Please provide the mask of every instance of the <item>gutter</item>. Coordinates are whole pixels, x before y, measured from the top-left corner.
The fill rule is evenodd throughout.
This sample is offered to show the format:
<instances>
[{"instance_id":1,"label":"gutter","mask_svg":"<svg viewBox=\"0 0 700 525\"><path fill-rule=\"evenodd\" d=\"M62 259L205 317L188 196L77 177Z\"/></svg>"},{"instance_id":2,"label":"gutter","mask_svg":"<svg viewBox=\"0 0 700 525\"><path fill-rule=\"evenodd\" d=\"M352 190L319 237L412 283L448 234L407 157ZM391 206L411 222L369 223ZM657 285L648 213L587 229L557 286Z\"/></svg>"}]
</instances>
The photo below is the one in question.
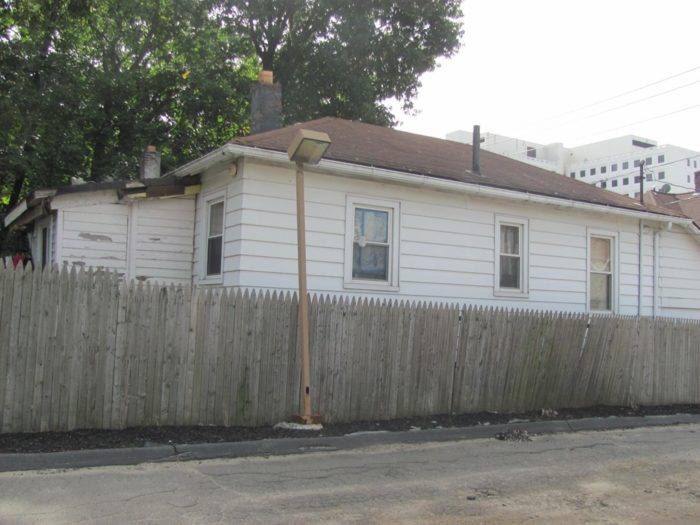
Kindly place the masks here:
<instances>
[{"instance_id":1,"label":"gutter","mask_svg":"<svg viewBox=\"0 0 700 525\"><path fill-rule=\"evenodd\" d=\"M234 147L234 144L227 144L218 148L163 175L162 177L170 176L181 177L199 174L211 167L217 164L224 162L230 158L234 159L241 156L250 156L248 152L251 148ZM288 163L290 163L286 155L280 153L280 158L282 158Z\"/></svg>"},{"instance_id":2,"label":"gutter","mask_svg":"<svg viewBox=\"0 0 700 525\"><path fill-rule=\"evenodd\" d=\"M396 183L418 188L425 188L441 191L496 198L514 201L536 203L578 210L609 214L659 222L677 224L684 227L700 244L700 232L691 219L642 211L638 211L606 205L589 203L568 199L540 195L519 191L498 188L437 178L425 175L404 173L377 167L352 164L346 162L323 159L314 167L308 166L306 171L321 172L329 172L333 174L347 177ZM286 153L282 152L237 144L229 143L193 161L165 174L180 177L201 173L205 170L224 161L245 157L289 167L293 166Z\"/></svg>"}]
</instances>

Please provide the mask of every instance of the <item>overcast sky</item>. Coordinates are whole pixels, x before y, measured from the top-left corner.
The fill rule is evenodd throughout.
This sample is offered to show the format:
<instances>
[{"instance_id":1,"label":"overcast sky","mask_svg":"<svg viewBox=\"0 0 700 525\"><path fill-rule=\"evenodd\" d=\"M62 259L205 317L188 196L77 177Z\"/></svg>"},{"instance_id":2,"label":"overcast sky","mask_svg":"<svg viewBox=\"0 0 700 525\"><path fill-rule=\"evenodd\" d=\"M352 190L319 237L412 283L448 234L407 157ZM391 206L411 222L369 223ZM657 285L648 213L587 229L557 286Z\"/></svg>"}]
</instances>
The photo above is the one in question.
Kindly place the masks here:
<instances>
[{"instance_id":1,"label":"overcast sky","mask_svg":"<svg viewBox=\"0 0 700 525\"><path fill-rule=\"evenodd\" d=\"M441 62L441 67L422 78L423 86L416 101L417 117L397 113L403 130L440 137L455 129L468 129L479 123L482 130L544 143L559 142L573 146L627 134L632 134L700 151L700 2L693 0L667 0L663 2L644 0L465 0L463 7L465 17L463 45L458 55ZM635 89L692 69L696 70L639 90Z\"/></svg>"}]
</instances>

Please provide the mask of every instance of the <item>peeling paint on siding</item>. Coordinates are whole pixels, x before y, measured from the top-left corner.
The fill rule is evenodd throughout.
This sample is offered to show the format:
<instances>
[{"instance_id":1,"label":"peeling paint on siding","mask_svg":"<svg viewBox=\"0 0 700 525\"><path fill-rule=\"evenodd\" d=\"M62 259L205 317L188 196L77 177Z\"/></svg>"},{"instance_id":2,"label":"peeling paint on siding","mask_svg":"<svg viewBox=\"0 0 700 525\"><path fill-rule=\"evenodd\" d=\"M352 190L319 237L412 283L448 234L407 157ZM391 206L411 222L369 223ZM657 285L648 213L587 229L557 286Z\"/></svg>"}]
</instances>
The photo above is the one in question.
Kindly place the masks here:
<instances>
[{"instance_id":1,"label":"peeling paint on siding","mask_svg":"<svg viewBox=\"0 0 700 525\"><path fill-rule=\"evenodd\" d=\"M106 235L97 234L93 234L88 232L81 232L78 237L88 240L93 241L97 241L112 242L112 238Z\"/></svg>"}]
</instances>

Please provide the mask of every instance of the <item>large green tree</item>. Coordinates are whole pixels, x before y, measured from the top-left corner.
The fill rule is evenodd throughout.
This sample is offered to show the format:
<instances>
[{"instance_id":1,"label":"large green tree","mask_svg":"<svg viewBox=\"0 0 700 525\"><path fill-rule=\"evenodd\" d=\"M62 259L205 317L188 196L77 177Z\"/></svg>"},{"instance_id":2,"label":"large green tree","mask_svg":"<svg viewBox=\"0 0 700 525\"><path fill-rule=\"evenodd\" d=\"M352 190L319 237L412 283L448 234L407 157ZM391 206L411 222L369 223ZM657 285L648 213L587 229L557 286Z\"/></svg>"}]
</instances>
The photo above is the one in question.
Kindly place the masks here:
<instances>
[{"instance_id":1,"label":"large green tree","mask_svg":"<svg viewBox=\"0 0 700 525\"><path fill-rule=\"evenodd\" d=\"M461 33L461 0L275 0L224 0L222 5L224 17L242 34L248 35L264 68L274 71L283 88L283 101L286 123L326 116L334 116L393 126L397 122L386 102L392 99L398 100L406 111L412 110L422 74L435 68L438 58L451 56L458 49Z\"/></svg>"},{"instance_id":2,"label":"large green tree","mask_svg":"<svg viewBox=\"0 0 700 525\"><path fill-rule=\"evenodd\" d=\"M461 32L459 0L150 0L0 0L0 205L14 205L24 194L38 187L60 185L73 175L97 181L109 178L135 176L140 153L149 142L157 145L163 154L164 170L173 167L248 131L250 86L260 68L272 69L283 87L285 122L293 122L330 115L389 125L396 124L387 102L395 98L409 111L420 84L420 74L435 68L437 59L455 53Z\"/></svg>"},{"instance_id":3,"label":"large green tree","mask_svg":"<svg viewBox=\"0 0 700 525\"><path fill-rule=\"evenodd\" d=\"M247 129L249 89L259 67L248 39L241 38L211 15L214 5L210 2L183 0L18 0L4 2L0 19L0 183L7 204L12 205L27 191L40 186L53 186L66 182L71 175L91 180L132 176L136 173L139 154L150 142L160 147L166 169L217 146Z\"/></svg>"}]
</instances>

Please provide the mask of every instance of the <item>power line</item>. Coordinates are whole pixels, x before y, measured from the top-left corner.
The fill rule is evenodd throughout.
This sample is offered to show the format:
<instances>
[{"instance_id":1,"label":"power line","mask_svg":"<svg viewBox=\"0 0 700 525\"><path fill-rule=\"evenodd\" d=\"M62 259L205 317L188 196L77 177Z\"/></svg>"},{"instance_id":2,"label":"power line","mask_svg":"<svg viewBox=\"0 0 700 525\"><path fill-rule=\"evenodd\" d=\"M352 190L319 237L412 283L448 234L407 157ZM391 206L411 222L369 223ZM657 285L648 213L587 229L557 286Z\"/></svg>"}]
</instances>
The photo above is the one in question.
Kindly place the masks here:
<instances>
[{"instance_id":1,"label":"power line","mask_svg":"<svg viewBox=\"0 0 700 525\"><path fill-rule=\"evenodd\" d=\"M700 83L700 79L659 93L658 93L624 104L607 109L589 116L583 117L577 120L585 120L611 112L620 109L658 97L690 86ZM562 124L570 123L577 121L575 120L571 121L568 121Z\"/></svg>"},{"instance_id":2,"label":"power line","mask_svg":"<svg viewBox=\"0 0 700 525\"><path fill-rule=\"evenodd\" d=\"M694 109L699 108L700 104L697 104L669 112L644 119L613 128L610 128L596 133L578 137L577 139L581 139L596 136L613 131L633 126L639 124L662 118L687 111ZM548 146L546 145L535 147L528 147L529 149L517 151L512 153L508 153L509 156L516 155L525 154L532 150L539 150ZM492 144L488 144L488 146L492 146L498 143L494 143ZM523 140L521 139L511 139L514 140Z\"/></svg>"},{"instance_id":3,"label":"power line","mask_svg":"<svg viewBox=\"0 0 700 525\"><path fill-rule=\"evenodd\" d=\"M657 182L684 189L690 190L695 193L695 188L694 188L687 186L669 182L665 180L652 179L651 182ZM676 202L680 202L687 199L682 199L668 203L669 204L675 203Z\"/></svg>"},{"instance_id":4,"label":"power line","mask_svg":"<svg viewBox=\"0 0 700 525\"><path fill-rule=\"evenodd\" d=\"M593 107L598 105L642 90L647 88L684 75L695 71L700 70L700 65L670 76L644 85L624 92L614 96L606 98L571 111L565 114L569 114Z\"/></svg>"},{"instance_id":5,"label":"power line","mask_svg":"<svg viewBox=\"0 0 700 525\"><path fill-rule=\"evenodd\" d=\"M638 87L578 108L550 117L544 119L524 126L525 129L534 127L546 122L591 108L599 105L622 97L682 76L695 71L700 70L700 66L697 66L681 72ZM669 90L642 98L635 101L608 109L590 116L563 122L558 125L560 127L565 124L569 124L578 120L583 120L591 118L619 109L673 92L695 84L700 83L700 79ZM523 140L515 138L510 138L490 144L492 146L516 140Z\"/></svg>"},{"instance_id":6,"label":"power line","mask_svg":"<svg viewBox=\"0 0 700 525\"><path fill-rule=\"evenodd\" d=\"M658 168L674 164L679 162L691 160L700 157L700 154L682 158L672 161L662 163L651 166L645 164L645 173L651 173L651 170L655 170ZM607 182L611 180L615 179L619 177L624 177L632 175L638 175L638 170L639 169L635 168L629 171L617 173L615 175L611 175L605 178L595 180L590 184L596 184L600 182ZM580 180L580 177L575 179Z\"/></svg>"},{"instance_id":7,"label":"power line","mask_svg":"<svg viewBox=\"0 0 700 525\"><path fill-rule=\"evenodd\" d=\"M668 116L680 113L694 109L700 107L700 104L696 104L677 110L676 110L659 115L620 126L606 130L600 133L605 133L610 131L614 131L620 129L647 122ZM592 134L587 136L593 136Z\"/></svg>"}]
</instances>

